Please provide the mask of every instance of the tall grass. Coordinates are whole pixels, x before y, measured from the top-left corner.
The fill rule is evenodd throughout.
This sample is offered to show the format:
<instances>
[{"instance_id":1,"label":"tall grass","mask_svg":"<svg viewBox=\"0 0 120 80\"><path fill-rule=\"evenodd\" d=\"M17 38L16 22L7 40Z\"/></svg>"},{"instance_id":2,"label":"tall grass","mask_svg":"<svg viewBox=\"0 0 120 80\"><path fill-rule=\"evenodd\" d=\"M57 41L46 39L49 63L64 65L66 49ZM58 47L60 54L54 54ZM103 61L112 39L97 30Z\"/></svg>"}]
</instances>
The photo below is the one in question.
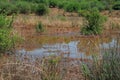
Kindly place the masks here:
<instances>
[{"instance_id":1,"label":"tall grass","mask_svg":"<svg viewBox=\"0 0 120 80\"><path fill-rule=\"evenodd\" d=\"M68 80L72 79L72 80L76 79L76 76L73 76L76 75L78 75L77 79L79 80L84 77L79 76L80 74L79 68L75 67L75 65L69 65L71 64L68 59L66 59L61 56L57 56L53 55L46 57L41 58L37 57L36 58L32 56L24 55L25 56L21 55L20 55L18 56L13 56L7 60L4 64L2 64L0 72L0 79L5 80ZM72 71L72 73L70 72ZM74 74L72 75L70 74ZM79 72L79 75L78 74Z\"/></svg>"},{"instance_id":2,"label":"tall grass","mask_svg":"<svg viewBox=\"0 0 120 80\"><path fill-rule=\"evenodd\" d=\"M69 57L63 57L63 55L51 55L43 57L39 57L26 55L20 55L18 54L14 56L8 58L5 63L0 66L0 79L5 80L119 80L120 78L119 73L120 75L120 61L119 63L120 58L119 51L120 51L119 46L119 38L115 40L117 40L117 43L113 43L116 45L113 47L109 47L109 49L104 49L104 51L101 51L103 56L101 57L103 58L96 57L98 56L93 56L93 60L89 61L89 64L83 60L82 65L81 63L81 59L72 59L68 56ZM81 71L82 69L82 73Z\"/></svg>"},{"instance_id":3,"label":"tall grass","mask_svg":"<svg viewBox=\"0 0 120 80\"><path fill-rule=\"evenodd\" d=\"M120 73L120 49L119 44L119 40L118 38L117 42L114 47L110 48L104 52L102 59L100 59L95 56L93 56L93 63L91 65L83 64L82 68L84 75L85 76L87 80L120 80L120 75L119 77Z\"/></svg>"}]
</instances>

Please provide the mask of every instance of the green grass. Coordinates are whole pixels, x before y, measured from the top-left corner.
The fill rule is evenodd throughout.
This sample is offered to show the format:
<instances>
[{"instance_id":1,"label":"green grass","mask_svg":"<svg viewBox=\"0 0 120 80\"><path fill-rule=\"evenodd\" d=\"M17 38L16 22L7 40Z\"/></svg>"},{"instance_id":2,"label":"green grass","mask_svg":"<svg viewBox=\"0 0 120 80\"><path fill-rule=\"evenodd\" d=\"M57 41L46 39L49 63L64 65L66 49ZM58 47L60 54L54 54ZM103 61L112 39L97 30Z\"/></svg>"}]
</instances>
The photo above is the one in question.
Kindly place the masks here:
<instances>
[{"instance_id":1,"label":"green grass","mask_svg":"<svg viewBox=\"0 0 120 80\"><path fill-rule=\"evenodd\" d=\"M91 65L86 65L88 64L83 63L82 69L85 77L86 77L87 80L120 80L120 75L119 77L120 73L120 55L119 50L120 50L118 45L120 44L118 43L116 44L119 44L113 47L114 48L110 48L107 50L103 52L105 53L102 53L103 57L102 55L102 59L100 59L95 56L93 56L93 63L92 61ZM118 41L119 43L119 40Z\"/></svg>"}]
</instances>

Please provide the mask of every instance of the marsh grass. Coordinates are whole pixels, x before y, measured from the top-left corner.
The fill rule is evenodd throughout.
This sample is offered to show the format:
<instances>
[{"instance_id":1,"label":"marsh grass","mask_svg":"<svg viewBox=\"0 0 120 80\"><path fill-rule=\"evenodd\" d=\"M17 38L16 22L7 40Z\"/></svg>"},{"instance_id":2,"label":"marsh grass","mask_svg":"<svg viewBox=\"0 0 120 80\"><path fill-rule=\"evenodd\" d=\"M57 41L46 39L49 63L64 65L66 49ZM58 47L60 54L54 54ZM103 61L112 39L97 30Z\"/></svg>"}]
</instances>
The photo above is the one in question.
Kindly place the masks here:
<instances>
[{"instance_id":1,"label":"marsh grass","mask_svg":"<svg viewBox=\"0 0 120 80\"><path fill-rule=\"evenodd\" d=\"M116 45L113 47L109 47L109 49L105 50L104 49L104 53L102 57L102 59L100 59L95 56L93 56L93 63L92 61L91 65L85 64L83 63L82 69L85 77L87 80L119 80L120 78L119 74L120 76L120 51L119 42L119 38L118 38L116 43L113 43Z\"/></svg>"},{"instance_id":2,"label":"marsh grass","mask_svg":"<svg viewBox=\"0 0 120 80\"><path fill-rule=\"evenodd\" d=\"M60 54L61 55L51 55L43 57L38 57L26 55L20 55L18 54L14 56L9 56L5 61L7 62L3 62L0 66L0 80L118 80L120 79L119 75L120 70L119 65L120 67L120 61L119 63L120 58L118 57L120 57L119 53L120 49L119 42L120 44L119 38L120 35L118 35L118 38L115 39L114 46L109 45L109 49L101 49L102 51L101 52L102 56L103 54L102 59L96 56L93 56L92 58L93 60L88 59L87 61L84 61L85 58L83 56L83 60L77 59L71 59L70 56L64 57ZM98 44L94 43L94 40L91 40L91 42L97 47L96 45ZM81 62L82 61L85 63L81 64ZM81 66L83 71L82 73L81 68ZM88 41L90 41L89 39ZM89 47L91 47L90 45Z\"/></svg>"},{"instance_id":3,"label":"marsh grass","mask_svg":"<svg viewBox=\"0 0 120 80\"><path fill-rule=\"evenodd\" d=\"M44 32L44 28L42 27L44 27L42 23L40 22L39 22L36 27L36 32Z\"/></svg>"},{"instance_id":4,"label":"marsh grass","mask_svg":"<svg viewBox=\"0 0 120 80\"><path fill-rule=\"evenodd\" d=\"M50 56L40 58L38 57L34 58L36 57L25 55L20 55L18 56L13 56L8 59L7 60L4 64L1 65L0 74L0 79L3 80L76 80L74 79L80 80L80 79L82 75L82 73L80 77L80 73L81 73L78 66L77 65L73 65L69 60L68 58L64 58L61 56L50 55ZM79 76L76 76L77 75Z\"/></svg>"}]
</instances>

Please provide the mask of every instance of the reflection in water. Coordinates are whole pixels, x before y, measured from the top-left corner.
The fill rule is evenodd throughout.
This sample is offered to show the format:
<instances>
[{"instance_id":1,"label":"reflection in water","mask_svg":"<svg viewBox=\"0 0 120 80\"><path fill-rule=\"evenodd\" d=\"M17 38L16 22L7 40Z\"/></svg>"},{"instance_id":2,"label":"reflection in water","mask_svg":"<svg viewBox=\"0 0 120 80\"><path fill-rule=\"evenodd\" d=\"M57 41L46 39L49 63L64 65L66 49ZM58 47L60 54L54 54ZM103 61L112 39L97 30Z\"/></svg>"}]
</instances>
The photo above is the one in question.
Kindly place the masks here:
<instances>
[{"instance_id":1,"label":"reflection in water","mask_svg":"<svg viewBox=\"0 0 120 80\"><path fill-rule=\"evenodd\" d=\"M100 56L102 55L99 53L103 52L103 49L109 49L111 47L115 47L113 46L117 45L117 38L113 37L112 38L110 37L82 37L77 35L71 36L45 36L41 35L43 36L38 36L31 39L26 39L24 43L21 46L21 48L18 48L18 52L22 53L23 54L28 53L26 54L37 56L46 56L55 54L56 55L60 55L64 54L65 57L70 56L68 57L75 58L84 58L91 59L93 54Z\"/></svg>"},{"instance_id":2,"label":"reflection in water","mask_svg":"<svg viewBox=\"0 0 120 80\"><path fill-rule=\"evenodd\" d=\"M99 45L101 46L99 47L103 48L108 49L111 47L112 47L116 46L117 42L118 41L113 38L111 42L107 43L102 42L104 43Z\"/></svg>"}]
</instances>

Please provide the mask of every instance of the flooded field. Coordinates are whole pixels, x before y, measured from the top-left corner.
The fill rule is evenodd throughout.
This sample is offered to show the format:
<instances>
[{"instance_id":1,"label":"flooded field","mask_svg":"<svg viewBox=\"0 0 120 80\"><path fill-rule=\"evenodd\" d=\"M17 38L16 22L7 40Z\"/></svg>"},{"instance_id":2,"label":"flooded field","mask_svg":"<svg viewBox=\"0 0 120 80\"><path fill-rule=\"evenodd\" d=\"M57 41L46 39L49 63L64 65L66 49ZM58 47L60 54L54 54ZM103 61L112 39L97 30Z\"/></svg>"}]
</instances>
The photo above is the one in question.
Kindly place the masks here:
<instances>
[{"instance_id":1,"label":"flooded field","mask_svg":"<svg viewBox=\"0 0 120 80\"><path fill-rule=\"evenodd\" d=\"M72 17L54 16L56 17L50 16L41 16L43 17L35 16L19 15L15 20L13 23L14 28L13 33L18 35L19 39L20 39L18 43L15 44L15 55L6 55L2 58L0 59L4 62L0 62L1 71L0 72L1 78L9 79L14 80L46 80L43 78L47 78L47 80L57 80L61 78L61 80L85 80L85 78L82 71L83 64L89 65L91 69L97 66L91 67L94 63L94 58L92 57L96 56L98 60L97 68L99 66L104 66L102 65L102 60L104 61L108 60L109 61L108 66L111 61L107 58L109 57L105 58L104 54L109 53L117 54L117 56L115 59L117 64L115 66L117 65L119 60L120 44L120 34L119 27L117 24L120 20L119 18L110 18L107 23L106 23L102 34L100 35L91 35L85 36L87 35L82 35L80 31L82 23L82 19L81 17L75 18L77 17ZM39 22L41 22L44 30L43 32L37 32L36 27L37 26ZM113 29L113 25L111 22L112 20L117 21L116 26L115 24ZM57 79L51 79L52 77ZM97 70L96 68L92 70ZM109 56L110 58L113 56Z\"/></svg>"},{"instance_id":2,"label":"flooded field","mask_svg":"<svg viewBox=\"0 0 120 80\"><path fill-rule=\"evenodd\" d=\"M80 17L64 17L65 20L61 19L62 16L58 16L50 17L44 16L42 17L21 15L19 16L18 16L14 23L14 27L17 33L21 36L23 40L21 44L17 45L16 48L18 53L27 54L41 57L55 54L56 55L63 55L63 53L65 57L76 58L80 58L91 59L92 54L93 55L97 55L101 57L102 53L104 53L107 49L112 48L117 45L120 45L120 41L119 40L120 34L119 30L115 29L111 29L112 25L111 20L115 20L113 21L117 23L115 24L119 24L119 18L110 18L105 25L105 30L102 35L96 36L90 35L92 36L87 36L81 35L80 30L80 28L82 24L82 18ZM36 32L36 31L35 27L38 22L41 21L41 19L44 27L44 32ZM73 24L76 23L76 25ZM52 23L51 21L52 19ZM107 23L108 25L106 25ZM107 26L109 25L109 27Z\"/></svg>"},{"instance_id":3,"label":"flooded field","mask_svg":"<svg viewBox=\"0 0 120 80\"><path fill-rule=\"evenodd\" d=\"M120 1L116 0L68 0L12 0L1 0L0 3L0 80L120 80L120 23Z\"/></svg>"},{"instance_id":4,"label":"flooded field","mask_svg":"<svg viewBox=\"0 0 120 80\"><path fill-rule=\"evenodd\" d=\"M41 57L55 54L55 55L59 54L60 55L64 54L64 56L69 56L71 58L84 58L91 59L92 54L93 55L96 55L101 56L107 49L114 48L114 46L120 45L119 35L120 37L119 33L112 34L108 36L82 36L78 33L74 34L70 34L54 35L41 35L37 34L33 36L35 37L30 38L26 38L21 45L18 46L17 49L18 52L25 54L25 53L28 54L36 56L41 56Z\"/></svg>"}]
</instances>

